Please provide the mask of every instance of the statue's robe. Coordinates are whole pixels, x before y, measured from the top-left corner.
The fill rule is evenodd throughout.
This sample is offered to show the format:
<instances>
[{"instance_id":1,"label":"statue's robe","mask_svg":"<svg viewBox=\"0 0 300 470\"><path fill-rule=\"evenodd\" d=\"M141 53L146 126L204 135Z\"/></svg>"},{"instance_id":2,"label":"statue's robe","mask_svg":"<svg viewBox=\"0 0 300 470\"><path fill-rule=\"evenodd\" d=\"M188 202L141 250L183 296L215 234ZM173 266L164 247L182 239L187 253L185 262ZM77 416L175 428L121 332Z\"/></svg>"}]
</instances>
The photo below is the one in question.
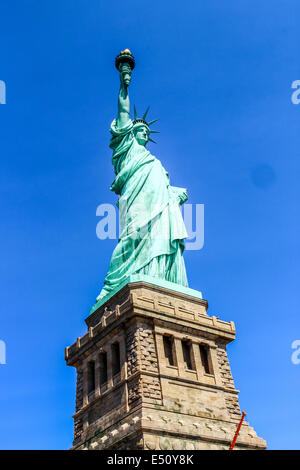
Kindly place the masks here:
<instances>
[{"instance_id":1,"label":"statue's robe","mask_svg":"<svg viewBox=\"0 0 300 470\"><path fill-rule=\"evenodd\" d=\"M167 280L184 286L188 286L184 261L182 254L184 250L184 239L187 235L179 205L179 195L184 194L184 189L171 186L168 174L159 160L155 157L143 146L136 141L133 130L133 124L131 120L122 128L117 127L117 123L115 119L111 126L112 137L110 146L113 150L113 156L112 160L116 176L110 189L120 196L117 204L119 209L121 226L119 241L112 255L108 272L105 279L103 288L97 300L108 294L124 281L126 277L132 274L145 274L153 277Z\"/></svg>"}]
</instances>

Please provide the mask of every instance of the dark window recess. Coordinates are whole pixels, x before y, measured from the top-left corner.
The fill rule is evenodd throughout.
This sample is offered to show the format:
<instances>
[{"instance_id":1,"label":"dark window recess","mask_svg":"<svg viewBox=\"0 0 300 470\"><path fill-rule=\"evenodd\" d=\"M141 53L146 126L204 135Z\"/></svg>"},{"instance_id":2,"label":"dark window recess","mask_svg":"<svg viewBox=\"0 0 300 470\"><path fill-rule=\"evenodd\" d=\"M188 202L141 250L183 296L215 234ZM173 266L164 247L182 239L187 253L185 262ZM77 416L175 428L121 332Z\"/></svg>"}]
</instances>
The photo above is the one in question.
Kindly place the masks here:
<instances>
[{"instance_id":1,"label":"dark window recess","mask_svg":"<svg viewBox=\"0 0 300 470\"><path fill-rule=\"evenodd\" d=\"M100 354L100 386L107 382L107 354L108 353L104 352Z\"/></svg>"},{"instance_id":2,"label":"dark window recess","mask_svg":"<svg viewBox=\"0 0 300 470\"><path fill-rule=\"evenodd\" d=\"M209 361L209 354L208 349L207 347L203 345L199 345L202 365L206 374L212 374Z\"/></svg>"},{"instance_id":3,"label":"dark window recess","mask_svg":"<svg viewBox=\"0 0 300 470\"><path fill-rule=\"evenodd\" d=\"M92 361L88 363L88 393L91 393L95 388L95 363L96 362Z\"/></svg>"},{"instance_id":4,"label":"dark window recess","mask_svg":"<svg viewBox=\"0 0 300 470\"><path fill-rule=\"evenodd\" d=\"M112 372L113 376L119 373L121 368L120 361L120 347L118 342L113 344L112 345Z\"/></svg>"},{"instance_id":5,"label":"dark window recess","mask_svg":"<svg viewBox=\"0 0 300 470\"><path fill-rule=\"evenodd\" d=\"M186 341L182 341L182 345L183 355L184 362L187 369L193 370L192 362L191 357L191 347L190 343Z\"/></svg>"},{"instance_id":6,"label":"dark window recess","mask_svg":"<svg viewBox=\"0 0 300 470\"><path fill-rule=\"evenodd\" d=\"M171 366L174 366L173 349L173 342L170 336L163 336L163 341L165 357L167 361L167 364Z\"/></svg>"}]
</instances>

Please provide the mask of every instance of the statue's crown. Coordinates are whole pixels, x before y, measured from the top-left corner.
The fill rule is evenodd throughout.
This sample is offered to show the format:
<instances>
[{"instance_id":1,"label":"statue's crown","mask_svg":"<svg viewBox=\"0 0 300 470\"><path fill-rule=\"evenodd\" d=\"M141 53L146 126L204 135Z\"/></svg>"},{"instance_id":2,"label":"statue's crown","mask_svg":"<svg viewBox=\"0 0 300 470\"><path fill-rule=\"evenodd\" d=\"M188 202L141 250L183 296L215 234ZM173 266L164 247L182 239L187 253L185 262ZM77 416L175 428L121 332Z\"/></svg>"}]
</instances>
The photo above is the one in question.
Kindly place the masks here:
<instances>
[{"instance_id":1,"label":"statue's crown","mask_svg":"<svg viewBox=\"0 0 300 470\"><path fill-rule=\"evenodd\" d=\"M142 125L146 126L149 132L149 134L154 133L159 133L159 131L150 130L150 125L151 125L157 121L159 120L157 119L147 122L146 119L147 114L150 108L150 106L148 106L148 107L144 114L142 118L138 118L137 115L136 107L134 105L134 115L133 126L135 127L142 126ZM156 143L154 140L149 137L149 140L154 143Z\"/></svg>"}]
</instances>

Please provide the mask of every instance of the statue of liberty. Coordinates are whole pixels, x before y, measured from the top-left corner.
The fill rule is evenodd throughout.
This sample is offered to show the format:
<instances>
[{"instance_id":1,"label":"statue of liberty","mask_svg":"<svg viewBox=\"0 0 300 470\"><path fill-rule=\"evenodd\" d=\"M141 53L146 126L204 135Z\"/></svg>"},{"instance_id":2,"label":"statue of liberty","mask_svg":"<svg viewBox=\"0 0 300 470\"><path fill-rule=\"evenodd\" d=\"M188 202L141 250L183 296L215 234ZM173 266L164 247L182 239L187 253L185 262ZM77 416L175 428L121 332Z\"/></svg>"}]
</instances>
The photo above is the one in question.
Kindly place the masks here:
<instances>
[{"instance_id":1,"label":"statue of liberty","mask_svg":"<svg viewBox=\"0 0 300 470\"><path fill-rule=\"evenodd\" d=\"M121 225L119 240L113 252L108 271L104 282L104 286L96 300L99 301L114 290L129 276L133 274L142 274L156 278L166 280L184 286L188 286L183 256L184 246L184 240L187 234L179 206L187 200L187 194L185 188L178 188L170 185L169 175L160 162L146 147L148 141L155 142L149 137L154 131L149 128L155 121L147 122L146 118L149 107L142 118L138 118L134 106L134 120L130 120L130 106L128 90L135 61L130 51L126 49L116 59L116 66L120 73L120 89L118 99L118 114L111 124L111 138L110 147L113 151L112 161L116 175L110 189L119 195L118 206Z\"/></svg>"}]
</instances>

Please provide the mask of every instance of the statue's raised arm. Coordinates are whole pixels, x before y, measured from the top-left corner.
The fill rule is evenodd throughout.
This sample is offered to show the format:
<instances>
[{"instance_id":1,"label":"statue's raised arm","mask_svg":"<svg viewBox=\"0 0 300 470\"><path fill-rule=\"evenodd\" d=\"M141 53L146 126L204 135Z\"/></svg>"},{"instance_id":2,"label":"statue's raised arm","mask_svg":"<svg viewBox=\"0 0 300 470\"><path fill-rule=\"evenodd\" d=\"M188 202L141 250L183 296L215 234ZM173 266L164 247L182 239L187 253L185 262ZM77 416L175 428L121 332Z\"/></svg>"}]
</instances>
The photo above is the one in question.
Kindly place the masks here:
<instances>
[{"instance_id":1,"label":"statue's raised arm","mask_svg":"<svg viewBox=\"0 0 300 470\"><path fill-rule=\"evenodd\" d=\"M116 59L116 66L120 73L120 89L118 99L118 108L117 127L124 127L127 123L129 119L130 111L130 104L128 90L129 85L131 80L132 70L134 68L135 64L134 58L128 49L124 49Z\"/></svg>"}]
</instances>

